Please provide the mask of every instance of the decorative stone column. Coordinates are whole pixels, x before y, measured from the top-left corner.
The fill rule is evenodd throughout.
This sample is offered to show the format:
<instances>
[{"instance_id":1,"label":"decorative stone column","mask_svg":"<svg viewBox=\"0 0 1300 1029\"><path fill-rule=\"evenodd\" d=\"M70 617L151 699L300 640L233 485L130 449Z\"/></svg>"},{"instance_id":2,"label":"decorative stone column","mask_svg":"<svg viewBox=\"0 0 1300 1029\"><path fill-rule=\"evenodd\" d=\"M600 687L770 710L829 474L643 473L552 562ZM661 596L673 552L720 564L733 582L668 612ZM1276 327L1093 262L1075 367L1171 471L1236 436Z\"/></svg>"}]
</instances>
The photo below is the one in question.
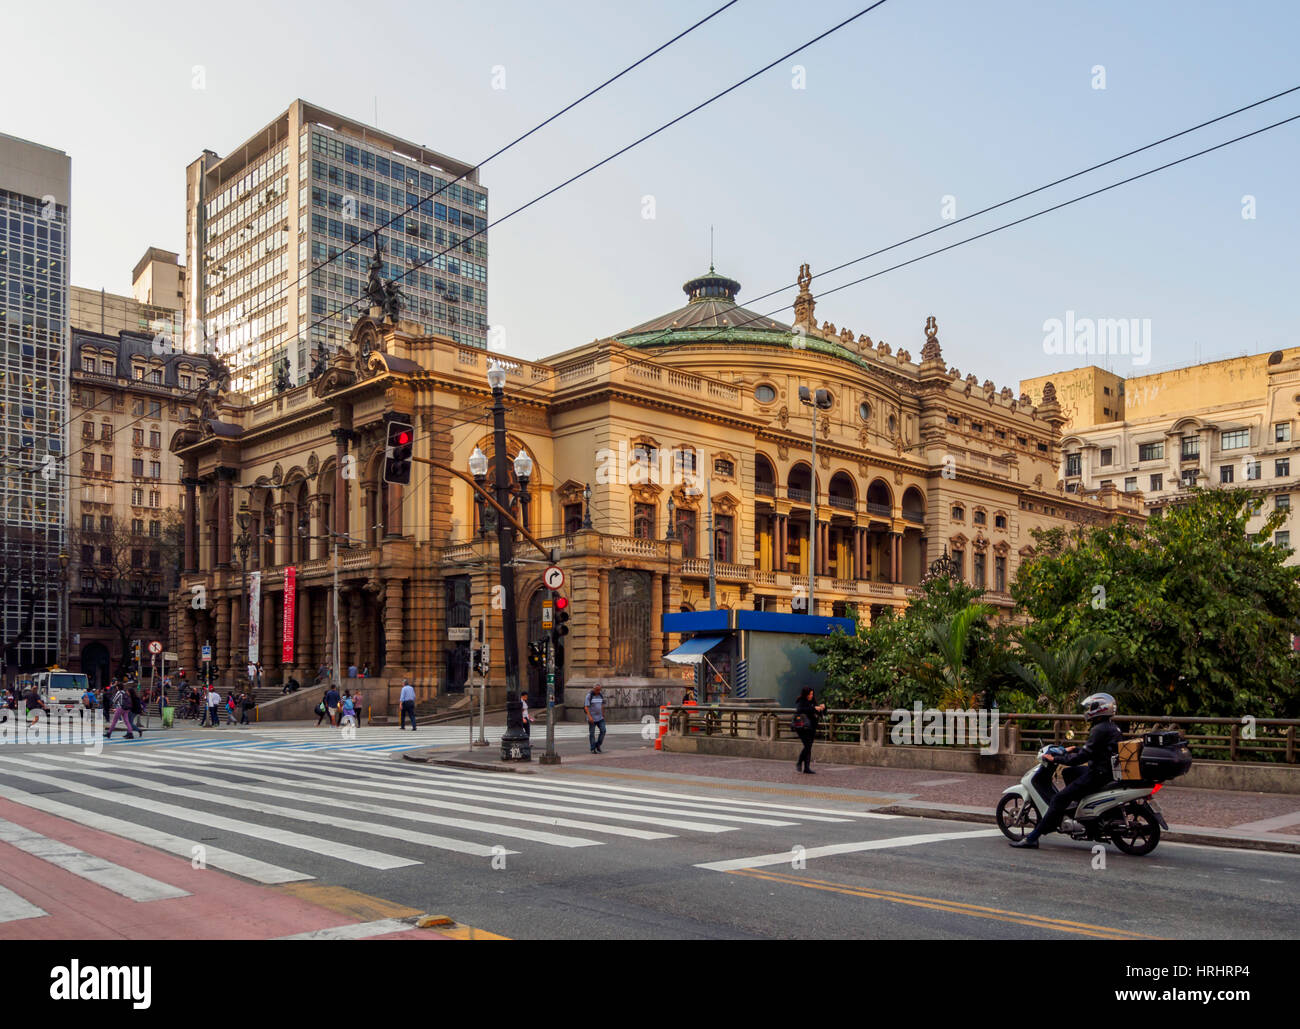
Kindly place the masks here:
<instances>
[{"instance_id":1,"label":"decorative stone column","mask_svg":"<svg viewBox=\"0 0 1300 1029\"><path fill-rule=\"evenodd\" d=\"M197 490L198 480L190 475L182 480L185 490L184 551L184 571L188 573L198 572L198 517Z\"/></svg>"},{"instance_id":2,"label":"decorative stone column","mask_svg":"<svg viewBox=\"0 0 1300 1029\"><path fill-rule=\"evenodd\" d=\"M664 675L662 658L664 643L664 637L662 631L663 598L664 594L662 574L651 572L651 610L650 614L651 622L648 656L648 663L652 675Z\"/></svg>"},{"instance_id":3,"label":"decorative stone column","mask_svg":"<svg viewBox=\"0 0 1300 1029\"><path fill-rule=\"evenodd\" d=\"M272 593L267 590L265 582L263 588L259 651L261 663L263 667L263 681L265 685L271 669L280 665L280 634L276 632L277 622L277 614L281 614L283 593Z\"/></svg>"},{"instance_id":4,"label":"decorative stone column","mask_svg":"<svg viewBox=\"0 0 1300 1029\"><path fill-rule=\"evenodd\" d=\"M389 579L385 584L384 622L383 628L385 635L385 666L384 670L372 669L384 677L406 674L403 644L404 579Z\"/></svg>"},{"instance_id":5,"label":"decorative stone column","mask_svg":"<svg viewBox=\"0 0 1300 1029\"><path fill-rule=\"evenodd\" d=\"M309 683L316 673L321 662L324 650L323 635L320 647L316 645L313 620L314 610L310 589L304 585L296 585L294 632L294 664L303 671L298 677L305 683ZM281 616L281 628L279 638L283 639L283 619Z\"/></svg>"},{"instance_id":6,"label":"decorative stone column","mask_svg":"<svg viewBox=\"0 0 1300 1029\"><path fill-rule=\"evenodd\" d=\"M292 548L296 527L293 523L293 504L286 501L274 505L273 509L277 527L275 538L276 558L277 567L282 567L293 564Z\"/></svg>"},{"instance_id":7,"label":"decorative stone column","mask_svg":"<svg viewBox=\"0 0 1300 1029\"><path fill-rule=\"evenodd\" d=\"M223 667L221 682L225 683L228 679L230 652L230 641L231 633L229 601L225 598L218 598L210 597L210 603L215 604L216 612L216 645L213 656L214 660Z\"/></svg>"},{"instance_id":8,"label":"decorative stone column","mask_svg":"<svg viewBox=\"0 0 1300 1029\"><path fill-rule=\"evenodd\" d=\"M218 516L217 520L218 542L218 566L229 567L232 563L233 481L237 473L237 469L220 466L217 470L218 480Z\"/></svg>"},{"instance_id":9,"label":"decorative stone column","mask_svg":"<svg viewBox=\"0 0 1300 1029\"><path fill-rule=\"evenodd\" d=\"M597 656L597 665L601 674L606 674L611 661L610 640L610 593L609 572L608 568L600 568L598 574L599 588L598 592L599 644Z\"/></svg>"}]
</instances>

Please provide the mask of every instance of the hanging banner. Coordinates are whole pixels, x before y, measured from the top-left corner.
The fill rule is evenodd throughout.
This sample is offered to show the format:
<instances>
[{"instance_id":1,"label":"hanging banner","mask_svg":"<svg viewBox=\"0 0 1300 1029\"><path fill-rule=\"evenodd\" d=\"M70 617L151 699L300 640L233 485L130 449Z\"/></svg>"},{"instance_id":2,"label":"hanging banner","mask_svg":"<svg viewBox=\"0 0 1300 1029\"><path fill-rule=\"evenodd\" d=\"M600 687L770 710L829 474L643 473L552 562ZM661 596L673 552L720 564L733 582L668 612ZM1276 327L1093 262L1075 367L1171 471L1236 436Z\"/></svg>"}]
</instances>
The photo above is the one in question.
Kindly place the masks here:
<instances>
[{"instance_id":1,"label":"hanging banner","mask_svg":"<svg viewBox=\"0 0 1300 1029\"><path fill-rule=\"evenodd\" d=\"M261 571L254 571L249 575L248 618L249 635L248 640L248 661L252 664L259 664L260 634L261 591Z\"/></svg>"},{"instance_id":2,"label":"hanging banner","mask_svg":"<svg viewBox=\"0 0 1300 1029\"><path fill-rule=\"evenodd\" d=\"M296 567L290 566L285 569L283 621L282 664L291 665L294 660L294 626L296 571Z\"/></svg>"}]
</instances>

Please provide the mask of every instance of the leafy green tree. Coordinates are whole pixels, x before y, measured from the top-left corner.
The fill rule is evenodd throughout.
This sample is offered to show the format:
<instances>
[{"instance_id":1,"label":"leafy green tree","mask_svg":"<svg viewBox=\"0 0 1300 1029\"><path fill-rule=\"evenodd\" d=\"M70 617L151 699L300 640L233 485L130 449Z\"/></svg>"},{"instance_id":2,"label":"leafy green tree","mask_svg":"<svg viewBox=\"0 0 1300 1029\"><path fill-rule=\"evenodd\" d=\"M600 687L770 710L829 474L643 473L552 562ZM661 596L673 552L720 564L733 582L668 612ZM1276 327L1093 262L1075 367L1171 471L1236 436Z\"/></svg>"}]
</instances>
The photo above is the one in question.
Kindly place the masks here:
<instances>
[{"instance_id":1,"label":"leafy green tree","mask_svg":"<svg viewBox=\"0 0 1300 1029\"><path fill-rule=\"evenodd\" d=\"M1111 640L1109 671L1129 711L1147 714L1279 717L1297 712L1299 694L1291 638L1300 628L1300 569L1283 565L1291 551L1271 540L1288 511L1276 509L1254 537L1246 529L1257 500L1246 490L1207 490L1152 516L1143 528L1119 523L1082 529L1068 535L1058 529L1034 534L1040 551L1021 565L1011 591L1021 610L1031 619L1024 638L1061 660L1066 646L1099 631Z\"/></svg>"},{"instance_id":2,"label":"leafy green tree","mask_svg":"<svg viewBox=\"0 0 1300 1029\"><path fill-rule=\"evenodd\" d=\"M938 704L941 708L969 710L975 707L983 693L983 686L975 681L972 657L974 638L979 627L987 628L987 620L993 609L984 604L970 604L944 620L931 623L925 627L934 653L921 661L914 671L915 677L938 695Z\"/></svg>"},{"instance_id":3,"label":"leafy green tree","mask_svg":"<svg viewBox=\"0 0 1300 1029\"><path fill-rule=\"evenodd\" d=\"M856 635L840 634L810 639L809 646L819 656L814 668L826 674L824 697L831 707L856 708L892 708L911 705L917 699L930 706L939 702L943 688L938 679L926 678L923 669L939 662L940 652L930 628L935 624L948 624L961 612L968 609L983 591L943 577L929 577L923 584L921 593L904 612L887 611L869 627L860 623ZM963 644L964 664L970 680L981 684L989 668L1002 665L1001 657L990 656L1002 647L1000 634L993 633L981 617L968 626Z\"/></svg>"},{"instance_id":4,"label":"leafy green tree","mask_svg":"<svg viewBox=\"0 0 1300 1029\"><path fill-rule=\"evenodd\" d=\"M1048 649L1029 637L1022 638L1020 655L1029 661L1028 665L1018 661L1010 661L1010 669L1037 699L1034 707L1057 713L1078 713L1078 706L1083 697L1095 692L1112 691L1114 684L1105 676L1113 659L1112 642L1104 633L1092 632L1066 642L1054 649Z\"/></svg>"}]
</instances>

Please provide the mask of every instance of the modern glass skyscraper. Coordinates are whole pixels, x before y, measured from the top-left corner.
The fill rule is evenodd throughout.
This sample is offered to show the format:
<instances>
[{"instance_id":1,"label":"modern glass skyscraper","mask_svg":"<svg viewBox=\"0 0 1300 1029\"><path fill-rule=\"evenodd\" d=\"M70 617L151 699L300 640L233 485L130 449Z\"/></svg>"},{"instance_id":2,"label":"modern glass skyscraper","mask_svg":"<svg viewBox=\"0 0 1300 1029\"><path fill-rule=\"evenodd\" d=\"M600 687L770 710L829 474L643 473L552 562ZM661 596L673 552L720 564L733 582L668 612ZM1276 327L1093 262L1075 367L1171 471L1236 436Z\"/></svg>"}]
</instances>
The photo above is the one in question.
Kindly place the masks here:
<instances>
[{"instance_id":1,"label":"modern glass skyscraper","mask_svg":"<svg viewBox=\"0 0 1300 1029\"><path fill-rule=\"evenodd\" d=\"M278 371L286 361L291 385L305 382L318 348L333 350L367 306L362 298L377 237L383 253L383 279L397 279L404 294L403 317L463 343L487 346L487 194L474 167L297 99L290 108L224 158L208 150L187 168L187 257L186 316L188 348L197 349L204 341L232 367L232 386L259 401L275 391ZM424 198L446 186L437 198Z\"/></svg>"},{"instance_id":2,"label":"modern glass skyscraper","mask_svg":"<svg viewBox=\"0 0 1300 1029\"><path fill-rule=\"evenodd\" d=\"M62 630L61 555L65 553L68 347L70 158L60 151L0 134L0 423L3 427L0 445L0 641L6 670L41 668L57 662Z\"/></svg>"}]
</instances>

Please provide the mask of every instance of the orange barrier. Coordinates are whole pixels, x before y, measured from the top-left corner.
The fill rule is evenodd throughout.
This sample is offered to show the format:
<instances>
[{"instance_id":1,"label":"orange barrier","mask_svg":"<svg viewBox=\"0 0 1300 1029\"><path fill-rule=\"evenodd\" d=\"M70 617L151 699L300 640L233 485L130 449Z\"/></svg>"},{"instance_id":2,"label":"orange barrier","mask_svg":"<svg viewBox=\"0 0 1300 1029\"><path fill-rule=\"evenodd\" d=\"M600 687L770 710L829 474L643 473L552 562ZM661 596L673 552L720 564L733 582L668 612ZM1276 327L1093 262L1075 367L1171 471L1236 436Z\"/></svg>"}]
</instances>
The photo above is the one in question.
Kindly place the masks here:
<instances>
[{"instance_id":1,"label":"orange barrier","mask_svg":"<svg viewBox=\"0 0 1300 1029\"><path fill-rule=\"evenodd\" d=\"M655 750L662 750L662 742L663 738L666 734L668 726L668 717L669 707L665 705L660 708L658 732L655 744Z\"/></svg>"}]
</instances>

